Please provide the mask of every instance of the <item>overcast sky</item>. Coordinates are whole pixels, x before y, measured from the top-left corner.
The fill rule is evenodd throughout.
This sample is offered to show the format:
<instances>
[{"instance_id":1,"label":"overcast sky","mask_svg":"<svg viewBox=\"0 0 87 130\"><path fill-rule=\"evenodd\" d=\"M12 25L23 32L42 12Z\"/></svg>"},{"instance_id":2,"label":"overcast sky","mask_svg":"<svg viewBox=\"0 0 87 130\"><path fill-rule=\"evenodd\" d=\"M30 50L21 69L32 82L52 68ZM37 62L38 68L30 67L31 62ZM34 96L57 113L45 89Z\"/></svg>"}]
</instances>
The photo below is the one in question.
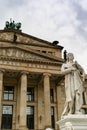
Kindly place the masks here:
<instances>
[{"instance_id":1,"label":"overcast sky","mask_svg":"<svg viewBox=\"0 0 87 130\"><path fill-rule=\"evenodd\" d=\"M22 32L26 33L45 40L52 42L55 40L57 40L60 42L59 45L64 46L64 50L65 49L69 52L73 52L74 54L75 60L77 60L84 68L87 74L87 0L0 0L0 29L3 29L5 25L5 21L10 21L10 17L11 18L16 22L21 22L22 24Z\"/></svg>"}]
</instances>

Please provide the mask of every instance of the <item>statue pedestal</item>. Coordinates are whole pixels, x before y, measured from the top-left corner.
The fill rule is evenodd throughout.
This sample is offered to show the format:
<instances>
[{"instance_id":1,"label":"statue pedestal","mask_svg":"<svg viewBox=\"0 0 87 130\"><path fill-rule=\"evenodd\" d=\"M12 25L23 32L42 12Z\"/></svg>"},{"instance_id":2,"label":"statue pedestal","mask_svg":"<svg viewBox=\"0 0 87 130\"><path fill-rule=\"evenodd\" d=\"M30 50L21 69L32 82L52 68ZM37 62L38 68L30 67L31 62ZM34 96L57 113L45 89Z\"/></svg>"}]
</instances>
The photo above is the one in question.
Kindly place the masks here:
<instances>
[{"instance_id":1,"label":"statue pedestal","mask_svg":"<svg viewBox=\"0 0 87 130\"><path fill-rule=\"evenodd\" d=\"M79 115L73 114L75 115L69 115L62 117L64 118L57 122L57 123L59 126L60 130L69 130L65 128L65 124L68 122L72 124L73 129L68 129L71 130L87 130L87 115Z\"/></svg>"}]
</instances>

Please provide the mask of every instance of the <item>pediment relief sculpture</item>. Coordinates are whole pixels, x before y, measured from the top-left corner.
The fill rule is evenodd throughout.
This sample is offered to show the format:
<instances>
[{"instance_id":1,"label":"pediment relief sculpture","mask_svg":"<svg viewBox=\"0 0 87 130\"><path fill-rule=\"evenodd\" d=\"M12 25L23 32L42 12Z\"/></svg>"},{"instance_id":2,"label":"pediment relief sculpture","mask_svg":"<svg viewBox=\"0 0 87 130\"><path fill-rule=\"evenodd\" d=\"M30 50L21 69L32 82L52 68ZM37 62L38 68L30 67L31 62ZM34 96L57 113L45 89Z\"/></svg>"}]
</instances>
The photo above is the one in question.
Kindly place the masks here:
<instances>
[{"instance_id":1,"label":"pediment relief sculpture","mask_svg":"<svg viewBox=\"0 0 87 130\"><path fill-rule=\"evenodd\" d=\"M14 48L8 49L1 49L0 47L0 58L1 56L6 57L11 57L15 58L13 57L18 58L32 59L39 59L37 60L41 59L40 60L44 58L41 58L33 54L29 53L25 51L23 51L19 49Z\"/></svg>"},{"instance_id":2,"label":"pediment relief sculpture","mask_svg":"<svg viewBox=\"0 0 87 130\"><path fill-rule=\"evenodd\" d=\"M7 47L0 47L0 59L4 59L2 58L7 59L13 59L21 61L20 60L26 61L30 61L30 60L34 62L36 61L43 62L57 63L57 61L53 59L53 60L43 56L44 55L39 55L35 53L29 51L23 50L19 48L14 47L8 48L10 47L5 48Z\"/></svg>"}]
</instances>

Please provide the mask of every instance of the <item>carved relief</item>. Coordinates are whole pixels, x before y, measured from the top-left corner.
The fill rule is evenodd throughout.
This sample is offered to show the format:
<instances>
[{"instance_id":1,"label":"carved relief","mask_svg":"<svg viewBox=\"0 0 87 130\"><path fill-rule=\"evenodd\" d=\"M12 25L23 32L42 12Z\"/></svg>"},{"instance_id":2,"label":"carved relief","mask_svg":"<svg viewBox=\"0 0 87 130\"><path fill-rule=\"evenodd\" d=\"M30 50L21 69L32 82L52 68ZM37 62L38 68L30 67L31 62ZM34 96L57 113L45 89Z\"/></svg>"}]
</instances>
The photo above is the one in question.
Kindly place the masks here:
<instances>
[{"instance_id":1,"label":"carved relief","mask_svg":"<svg viewBox=\"0 0 87 130\"><path fill-rule=\"evenodd\" d=\"M37 55L24 51L20 50L21 49L10 48L4 49L6 48L0 48L0 57L2 57L9 58L7 57L12 58L21 59L26 60L30 60L30 59L34 60L47 61L49 60L43 57L41 57Z\"/></svg>"},{"instance_id":2,"label":"carved relief","mask_svg":"<svg viewBox=\"0 0 87 130\"><path fill-rule=\"evenodd\" d=\"M7 40L13 41L13 33L0 33L0 40L6 40L9 41Z\"/></svg>"},{"instance_id":3,"label":"carved relief","mask_svg":"<svg viewBox=\"0 0 87 130\"><path fill-rule=\"evenodd\" d=\"M45 46L49 46L49 44L46 43L41 41L40 39L40 42L37 38L37 40L33 38L30 36L29 37L24 35L16 34L17 36L17 42L20 43L27 44L36 45ZM9 41L13 42L14 34L15 33L9 32L2 32L4 33L0 33L0 40L3 41ZM51 46L52 45L50 45L50 46Z\"/></svg>"}]
</instances>

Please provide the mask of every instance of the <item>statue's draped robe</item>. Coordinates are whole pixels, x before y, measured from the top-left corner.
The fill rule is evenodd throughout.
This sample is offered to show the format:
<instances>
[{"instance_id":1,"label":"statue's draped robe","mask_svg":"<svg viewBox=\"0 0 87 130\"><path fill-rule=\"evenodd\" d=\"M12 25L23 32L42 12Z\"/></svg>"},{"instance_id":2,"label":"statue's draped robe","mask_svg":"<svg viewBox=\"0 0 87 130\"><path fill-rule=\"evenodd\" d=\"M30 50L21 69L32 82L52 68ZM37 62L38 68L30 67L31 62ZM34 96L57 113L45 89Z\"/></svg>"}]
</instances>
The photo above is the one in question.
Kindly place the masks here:
<instances>
[{"instance_id":1,"label":"statue's draped robe","mask_svg":"<svg viewBox=\"0 0 87 130\"><path fill-rule=\"evenodd\" d=\"M62 69L63 74L65 74L65 90L66 98L65 109L63 113L64 115L66 113L67 115L68 111L68 106L69 108L68 104L70 101L75 100L75 107L77 107L73 109L75 109L74 112L78 110L79 111L83 103L82 97L83 87L81 75L78 69L75 70L71 72L72 68L75 68L74 63L69 63L69 62L65 64L63 64Z\"/></svg>"}]
</instances>

